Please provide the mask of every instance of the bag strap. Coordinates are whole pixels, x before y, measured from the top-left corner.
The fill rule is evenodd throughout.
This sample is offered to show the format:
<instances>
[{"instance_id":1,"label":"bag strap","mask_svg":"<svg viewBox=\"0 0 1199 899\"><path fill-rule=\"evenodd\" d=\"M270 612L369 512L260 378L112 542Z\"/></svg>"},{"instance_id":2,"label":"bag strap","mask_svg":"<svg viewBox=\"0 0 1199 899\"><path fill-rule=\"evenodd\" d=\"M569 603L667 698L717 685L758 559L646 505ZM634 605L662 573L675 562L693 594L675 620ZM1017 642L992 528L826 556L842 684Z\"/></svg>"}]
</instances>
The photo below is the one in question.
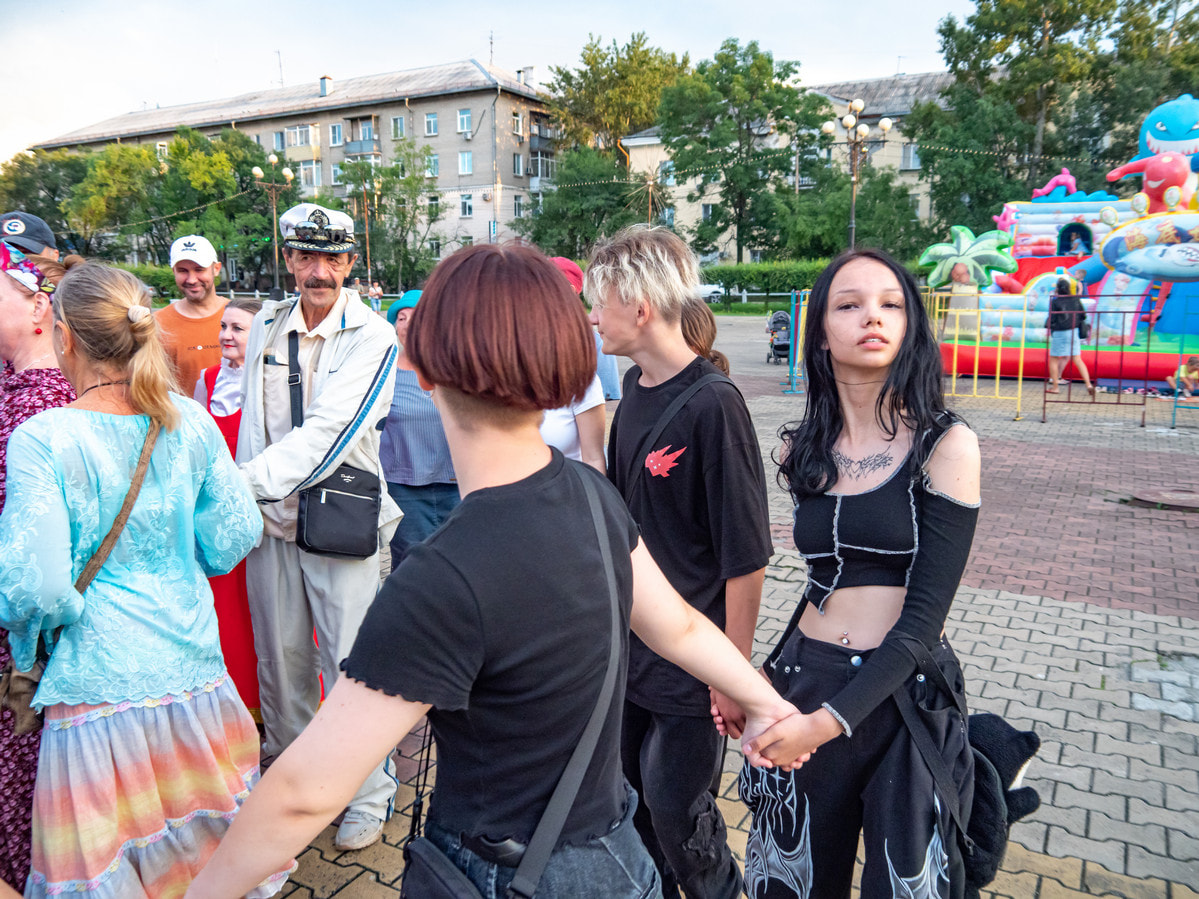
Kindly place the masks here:
<instances>
[{"instance_id":1,"label":"bag strap","mask_svg":"<svg viewBox=\"0 0 1199 899\"><path fill-rule=\"evenodd\" d=\"M640 481L645 466L642 461L647 453L651 451L653 446L669 423L673 420L694 394L711 383L722 381L736 387L732 380L717 372L710 372L703 375L685 389L668 405L638 449L631 462L634 467L627 479L628 488L625 492L626 501L631 500Z\"/></svg>"},{"instance_id":2,"label":"bag strap","mask_svg":"<svg viewBox=\"0 0 1199 899\"><path fill-rule=\"evenodd\" d=\"M585 476L572 469L574 475L583 486L598 540L606 577L609 596L611 628L607 669L594 709L522 858L507 892L508 898L530 899L534 894L573 804L585 772L591 762L612 702L619 666L620 644L620 623L618 591L610 541L595 485Z\"/></svg>"},{"instance_id":3,"label":"bag strap","mask_svg":"<svg viewBox=\"0 0 1199 899\"><path fill-rule=\"evenodd\" d=\"M104 564L125 526L141 488L153 450L162 426L152 418L131 483L121 508L109 531L98 548L81 573L75 584L75 589L82 595Z\"/></svg>"},{"instance_id":4,"label":"bag strap","mask_svg":"<svg viewBox=\"0 0 1199 899\"><path fill-rule=\"evenodd\" d=\"M297 331L293 330L288 333L288 363L289 373L287 382L289 386L292 428L298 428L303 424L302 391L302 381L298 357L299 353L299 340Z\"/></svg>"},{"instance_id":5,"label":"bag strap","mask_svg":"<svg viewBox=\"0 0 1199 899\"><path fill-rule=\"evenodd\" d=\"M935 744L927 726L920 720L915 704L905 685L901 685L892 695L895 702L916 746L933 778L938 792L960 833L964 845L968 852L972 852L974 844L968 833L962 817L958 791L948 765ZM893 632L916 660L918 670L927 678L931 679L937 687L951 697L963 718L963 724L969 724L964 699L951 689L943 673L923 643L910 635Z\"/></svg>"}]
</instances>

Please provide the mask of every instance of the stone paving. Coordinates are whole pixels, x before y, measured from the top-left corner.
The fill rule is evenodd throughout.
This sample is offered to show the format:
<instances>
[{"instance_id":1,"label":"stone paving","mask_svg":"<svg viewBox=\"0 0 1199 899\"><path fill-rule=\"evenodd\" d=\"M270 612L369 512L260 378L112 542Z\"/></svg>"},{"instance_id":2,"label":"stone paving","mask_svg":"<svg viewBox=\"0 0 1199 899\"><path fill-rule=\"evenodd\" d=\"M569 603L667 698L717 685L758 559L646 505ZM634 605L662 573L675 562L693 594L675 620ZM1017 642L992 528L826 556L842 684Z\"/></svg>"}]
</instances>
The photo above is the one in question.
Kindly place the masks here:
<instances>
[{"instance_id":1,"label":"stone paving","mask_svg":"<svg viewBox=\"0 0 1199 899\"><path fill-rule=\"evenodd\" d=\"M1042 424L1039 386L1027 383L1023 399L1025 418L1015 422L1012 399L958 399L953 402L979 433L984 455L983 510L974 550L948 625L949 636L963 661L972 709L1000 713L1017 726L1036 729L1043 745L1025 780L1041 794L1040 810L1015 826L1001 875L983 896L1016 899L1091 896L1191 899L1199 891L1199 514L1138 508L1123 502L1137 488L1199 486L1199 416L1179 415L1180 427L1169 429L1170 403L1149 401L1146 427L1140 427L1141 408L1105 402L1051 406ZM379 844L354 854L333 850L331 826L307 849L284 896L350 899L397 896L409 816L399 811ZM733 376L746 395L771 473L770 458L779 424L802 414L803 396L781 396L782 367L765 365L763 321L721 316L719 346L732 360ZM790 541L790 502L771 480L771 517L777 551L768 570L755 648L759 660L779 636L804 585L804 568ZM744 852L748 816L735 795L736 752L729 751L721 803L736 853ZM409 736L397 751L405 782L414 776L420 736ZM407 809L414 795L407 783L397 797L397 809Z\"/></svg>"}]
</instances>

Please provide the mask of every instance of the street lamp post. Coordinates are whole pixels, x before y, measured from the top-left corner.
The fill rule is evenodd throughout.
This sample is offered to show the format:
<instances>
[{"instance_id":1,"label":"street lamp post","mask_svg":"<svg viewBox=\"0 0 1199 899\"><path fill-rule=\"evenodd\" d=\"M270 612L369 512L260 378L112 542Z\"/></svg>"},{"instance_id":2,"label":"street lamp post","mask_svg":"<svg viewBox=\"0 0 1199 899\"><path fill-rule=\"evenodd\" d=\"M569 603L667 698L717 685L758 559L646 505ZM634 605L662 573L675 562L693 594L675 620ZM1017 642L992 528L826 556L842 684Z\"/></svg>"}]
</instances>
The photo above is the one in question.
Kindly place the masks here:
<instances>
[{"instance_id":1,"label":"street lamp post","mask_svg":"<svg viewBox=\"0 0 1199 899\"><path fill-rule=\"evenodd\" d=\"M294 177L292 170L285 166L279 171L284 181L280 182L274 180L278 158L273 152L267 157L271 167L271 177L269 181L265 180L265 173L261 167L255 166L251 172L255 180L255 184L267 192L271 201L271 214L273 230L274 270L274 282L270 296L272 300L283 299L283 291L280 285L279 270L278 228L277 201L280 193L289 187Z\"/></svg>"},{"instance_id":2,"label":"street lamp post","mask_svg":"<svg viewBox=\"0 0 1199 899\"><path fill-rule=\"evenodd\" d=\"M848 233L848 244L850 249L855 248L856 232L856 195L858 190L860 166L865 157L867 145L877 142L871 138L871 126L857 120L865 106L863 99L858 98L850 102L847 114L839 120L846 131L846 144L848 149L851 180L851 200ZM878 128L882 135L880 141L885 143L887 135L894 123L890 118L884 117L878 121ZM822 124L822 132L829 135L835 134L838 122L833 119Z\"/></svg>"}]
</instances>

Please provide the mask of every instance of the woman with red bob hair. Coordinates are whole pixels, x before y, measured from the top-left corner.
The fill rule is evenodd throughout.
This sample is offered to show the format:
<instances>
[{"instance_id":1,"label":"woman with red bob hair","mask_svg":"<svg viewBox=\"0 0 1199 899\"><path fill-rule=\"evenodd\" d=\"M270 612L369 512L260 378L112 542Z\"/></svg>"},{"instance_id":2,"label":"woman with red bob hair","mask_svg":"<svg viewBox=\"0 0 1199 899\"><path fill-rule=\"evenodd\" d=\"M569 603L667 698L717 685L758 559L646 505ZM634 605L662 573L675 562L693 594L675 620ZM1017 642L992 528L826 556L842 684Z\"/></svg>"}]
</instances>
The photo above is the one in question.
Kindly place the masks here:
<instances>
[{"instance_id":1,"label":"woman with red bob hair","mask_svg":"<svg viewBox=\"0 0 1199 899\"><path fill-rule=\"evenodd\" d=\"M376 597L334 689L304 734L275 762L249 799L220 848L188 896L236 896L297 853L337 814L372 767L427 713L437 745L437 775L424 834L488 897L504 896L526 846L597 702L608 665L613 615L611 593L584 482L594 487L610 544L619 614L616 685L595 752L537 889L537 897L648 897L662 894L657 871L631 824L637 798L620 773L619 740L629 626L653 649L739 701L749 712L746 739L794 712L749 665L722 633L675 594L647 552L620 496L599 473L545 445L538 428L543 410L560 407L583 393L595 372L595 346L584 314L564 277L537 251L519 246L483 245L460 250L437 267L426 286L408 332L410 358L442 417L463 499L437 532L409 552Z\"/></svg>"}]
</instances>

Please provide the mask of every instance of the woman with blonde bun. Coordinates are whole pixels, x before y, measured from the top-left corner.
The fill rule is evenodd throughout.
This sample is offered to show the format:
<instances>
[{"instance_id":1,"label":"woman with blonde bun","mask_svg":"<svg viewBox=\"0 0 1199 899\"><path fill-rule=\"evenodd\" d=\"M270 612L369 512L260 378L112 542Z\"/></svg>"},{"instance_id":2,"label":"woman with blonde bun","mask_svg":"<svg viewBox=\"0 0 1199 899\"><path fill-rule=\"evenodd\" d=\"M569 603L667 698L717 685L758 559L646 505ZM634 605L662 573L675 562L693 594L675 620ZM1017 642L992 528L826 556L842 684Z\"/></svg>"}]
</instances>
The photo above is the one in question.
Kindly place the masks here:
<instances>
[{"instance_id":1,"label":"woman with blonde bun","mask_svg":"<svg viewBox=\"0 0 1199 899\"><path fill-rule=\"evenodd\" d=\"M88 262L68 271L53 296L53 351L79 399L35 416L14 431L8 446L8 500L0 520L0 626L8 628L16 667L29 669L43 644L50 654L33 703L46 714L34 800L32 866L24 895L38 897L69 892L97 897L179 896L211 854L258 777L258 733L224 668L208 575L229 571L261 534L261 518L212 419L200 406L173 393L174 383L146 288L131 273ZM81 574L118 518L144 451L149 453L142 483L125 523L103 564L80 593ZM286 875L279 871L248 894L257 897L277 893Z\"/></svg>"}]
</instances>

